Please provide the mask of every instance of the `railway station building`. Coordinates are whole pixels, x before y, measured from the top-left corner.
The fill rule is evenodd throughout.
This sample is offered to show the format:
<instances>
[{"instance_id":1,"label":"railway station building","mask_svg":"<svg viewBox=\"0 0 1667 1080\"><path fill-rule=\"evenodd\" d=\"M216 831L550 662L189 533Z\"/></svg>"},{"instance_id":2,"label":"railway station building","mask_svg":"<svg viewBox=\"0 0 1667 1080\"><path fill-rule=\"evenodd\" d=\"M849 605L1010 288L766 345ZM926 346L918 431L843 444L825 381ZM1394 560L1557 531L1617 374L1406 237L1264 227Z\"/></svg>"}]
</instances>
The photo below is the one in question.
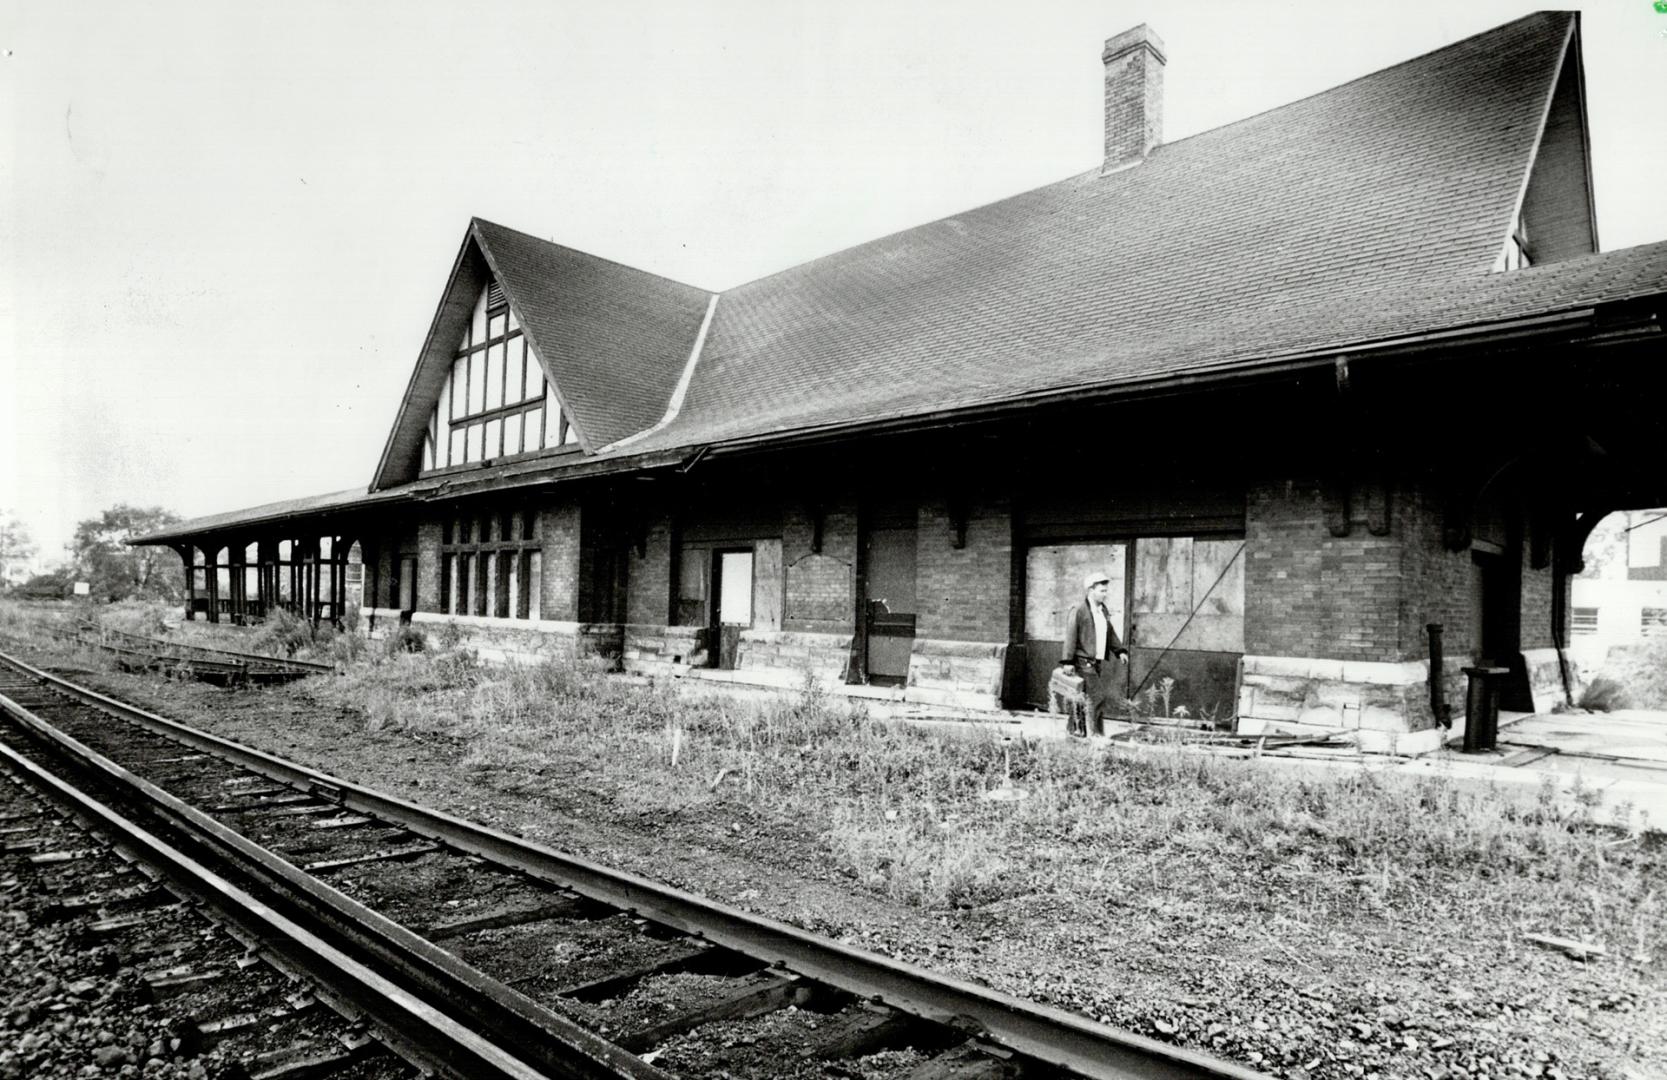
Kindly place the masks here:
<instances>
[{"instance_id":1,"label":"railway station building","mask_svg":"<svg viewBox=\"0 0 1667 1080\"><path fill-rule=\"evenodd\" d=\"M1127 694L1155 713L1234 721L1241 730L1357 730L1366 747L1411 752L1436 746L1443 703L1461 712L1465 665L1508 667L1505 707L1546 709L1578 688L1565 652L1570 581L1589 530L1608 511L1664 505L1661 338L1667 306L1667 242L1599 253L1577 13L1538 13L1286 106L1171 143L1162 139L1163 42L1144 25L1105 42L1105 156L1075 176L715 293L476 219L467 224L386 445L365 488L198 518L139 541L173 546L188 565L193 617L251 621L282 605L322 620L342 616L351 551L363 559L363 623L373 635L452 623L484 655L599 654L632 671L791 687L810 679L857 693L985 709L1039 704L1086 570L1110 574L1113 614L1133 652Z\"/></svg>"}]
</instances>

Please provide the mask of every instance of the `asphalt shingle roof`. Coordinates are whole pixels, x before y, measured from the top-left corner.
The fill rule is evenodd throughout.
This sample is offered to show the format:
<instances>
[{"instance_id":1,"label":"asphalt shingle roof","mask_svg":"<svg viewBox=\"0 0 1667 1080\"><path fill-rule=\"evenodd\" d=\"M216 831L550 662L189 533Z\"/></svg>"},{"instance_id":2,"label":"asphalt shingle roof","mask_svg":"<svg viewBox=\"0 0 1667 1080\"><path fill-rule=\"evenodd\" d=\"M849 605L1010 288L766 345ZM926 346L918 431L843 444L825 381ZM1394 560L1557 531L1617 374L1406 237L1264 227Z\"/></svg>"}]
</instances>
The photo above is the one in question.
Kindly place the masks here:
<instances>
[{"instance_id":1,"label":"asphalt shingle roof","mask_svg":"<svg viewBox=\"0 0 1667 1080\"><path fill-rule=\"evenodd\" d=\"M574 423L593 449L659 422L684 367L709 303L709 292L581 252L476 218L472 226L573 417Z\"/></svg>"},{"instance_id":2,"label":"asphalt shingle roof","mask_svg":"<svg viewBox=\"0 0 1667 1080\"><path fill-rule=\"evenodd\" d=\"M1351 337L1371 323L1387 289L1486 275L1503 247L1575 17L1572 13L1539 13L1301 101L1159 148L1141 165L1103 176L1098 170L810 262L724 293L680 417L653 444L692 443L986 400L1182 368L1328 336Z\"/></svg>"}]
</instances>

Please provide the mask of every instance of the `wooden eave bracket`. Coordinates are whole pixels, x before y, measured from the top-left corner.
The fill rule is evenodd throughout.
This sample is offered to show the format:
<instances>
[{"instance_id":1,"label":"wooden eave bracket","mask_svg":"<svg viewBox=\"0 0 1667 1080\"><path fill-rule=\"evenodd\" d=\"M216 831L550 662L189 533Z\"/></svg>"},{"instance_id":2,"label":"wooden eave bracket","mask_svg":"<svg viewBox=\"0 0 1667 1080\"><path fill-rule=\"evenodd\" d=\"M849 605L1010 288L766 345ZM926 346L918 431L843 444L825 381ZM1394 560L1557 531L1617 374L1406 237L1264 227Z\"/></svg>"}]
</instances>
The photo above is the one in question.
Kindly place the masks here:
<instances>
[{"instance_id":1,"label":"wooden eave bracket","mask_svg":"<svg viewBox=\"0 0 1667 1080\"><path fill-rule=\"evenodd\" d=\"M1392 489L1390 484L1380 476L1361 482L1349 478L1335 477L1324 482L1322 489L1325 521L1330 535L1341 538L1351 534L1354 522L1353 510L1357 507L1363 511L1368 532L1372 535L1382 537L1390 534L1392 525Z\"/></svg>"},{"instance_id":2,"label":"wooden eave bracket","mask_svg":"<svg viewBox=\"0 0 1667 1080\"><path fill-rule=\"evenodd\" d=\"M966 545L966 534L970 517L971 499L963 494L951 496L947 505L947 512L950 528L950 539L951 547L957 550L964 549Z\"/></svg>"},{"instance_id":3,"label":"wooden eave bracket","mask_svg":"<svg viewBox=\"0 0 1667 1080\"><path fill-rule=\"evenodd\" d=\"M1563 550L1558 561L1560 568L1570 575L1579 574L1585 569L1584 544L1596 526L1607 514L1608 510L1590 510L1578 515L1561 534Z\"/></svg>"},{"instance_id":4,"label":"wooden eave bracket","mask_svg":"<svg viewBox=\"0 0 1667 1080\"><path fill-rule=\"evenodd\" d=\"M1333 478L1324 482L1322 489L1325 524L1331 536L1340 538L1348 536L1351 531L1350 498L1350 484L1341 478Z\"/></svg>"},{"instance_id":5,"label":"wooden eave bracket","mask_svg":"<svg viewBox=\"0 0 1667 1080\"><path fill-rule=\"evenodd\" d=\"M1462 484L1456 484L1447 492L1442 505L1442 542L1445 549L1452 552L1463 551L1470 546L1472 539L1472 525L1471 520L1473 499Z\"/></svg>"},{"instance_id":6,"label":"wooden eave bracket","mask_svg":"<svg viewBox=\"0 0 1667 1080\"><path fill-rule=\"evenodd\" d=\"M1370 535L1382 537L1390 535L1392 519L1392 494L1390 485L1381 478L1375 478L1364 487L1366 523Z\"/></svg>"}]
</instances>

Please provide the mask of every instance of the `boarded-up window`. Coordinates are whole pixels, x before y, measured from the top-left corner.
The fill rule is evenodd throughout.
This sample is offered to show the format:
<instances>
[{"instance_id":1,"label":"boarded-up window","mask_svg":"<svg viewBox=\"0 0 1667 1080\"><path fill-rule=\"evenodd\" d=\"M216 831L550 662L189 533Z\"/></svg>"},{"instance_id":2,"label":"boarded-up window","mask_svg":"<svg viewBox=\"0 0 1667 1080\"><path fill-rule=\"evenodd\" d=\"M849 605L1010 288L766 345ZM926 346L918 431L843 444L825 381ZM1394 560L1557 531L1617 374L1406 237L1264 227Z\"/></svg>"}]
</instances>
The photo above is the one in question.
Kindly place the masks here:
<instances>
[{"instance_id":1,"label":"boarded-up window","mask_svg":"<svg viewBox=\"0 0 1667 1080\"><path fill-rule=\"evenodd\" d=\"M710 562L710 551L703 548L686 548L680 552L677 614L677 624L685 626L702 626L707 624L708 573Z\"/></svg>"},{"instance_id":2,"label":"boarded-up window","mask_svg":"<svg viewBox=\"0 0 1667 1080\"><path fill-rule=\"evenodd\" d=\"M1147 648L1167 648L1242 653L1244 648L1244 564L1241 540L1199 540L1186 536L1137 539L1134 558L1135 576L1132 606L1134 643Z\"/></svg>"},{"instance_id":3,"label":"boarded-up window","mask_svg":"<svg viewBox=\"0 0 1667 1080\"><path fill-rule=\"evenodd\" d=\"M1031 548L1027 554L1025 589L1025 630L1027 639L1059 643L1063 640L1065 620L1069 610L1085 599L1084 577L1089 571L1110 576L1110 588L1106 603L1119 636L1126 635L1125 600L1125 542L1057 545Z\"/></svg>"}]
</instances>

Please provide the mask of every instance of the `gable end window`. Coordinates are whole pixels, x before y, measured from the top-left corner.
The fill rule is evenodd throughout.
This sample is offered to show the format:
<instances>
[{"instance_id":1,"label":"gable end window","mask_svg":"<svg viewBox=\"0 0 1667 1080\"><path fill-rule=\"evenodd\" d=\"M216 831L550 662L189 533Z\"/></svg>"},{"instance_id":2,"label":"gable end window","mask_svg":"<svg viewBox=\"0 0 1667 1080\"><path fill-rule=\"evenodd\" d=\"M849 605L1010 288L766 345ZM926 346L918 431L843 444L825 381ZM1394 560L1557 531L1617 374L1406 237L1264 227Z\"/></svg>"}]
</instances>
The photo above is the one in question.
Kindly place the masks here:
<instances>
[{"instance_id":1,"label":"gable end window","mask_svg":"<svg viewBox=\"0 0 1667 1080\"><path fill-rule=\"evenodd\" d=\"M577 438L498 283L492 281L479 295L472 316L453 354L452 365L429 419L423 442L421 470L426 471L577 444Z\"/></svg>"}]
</instances>

